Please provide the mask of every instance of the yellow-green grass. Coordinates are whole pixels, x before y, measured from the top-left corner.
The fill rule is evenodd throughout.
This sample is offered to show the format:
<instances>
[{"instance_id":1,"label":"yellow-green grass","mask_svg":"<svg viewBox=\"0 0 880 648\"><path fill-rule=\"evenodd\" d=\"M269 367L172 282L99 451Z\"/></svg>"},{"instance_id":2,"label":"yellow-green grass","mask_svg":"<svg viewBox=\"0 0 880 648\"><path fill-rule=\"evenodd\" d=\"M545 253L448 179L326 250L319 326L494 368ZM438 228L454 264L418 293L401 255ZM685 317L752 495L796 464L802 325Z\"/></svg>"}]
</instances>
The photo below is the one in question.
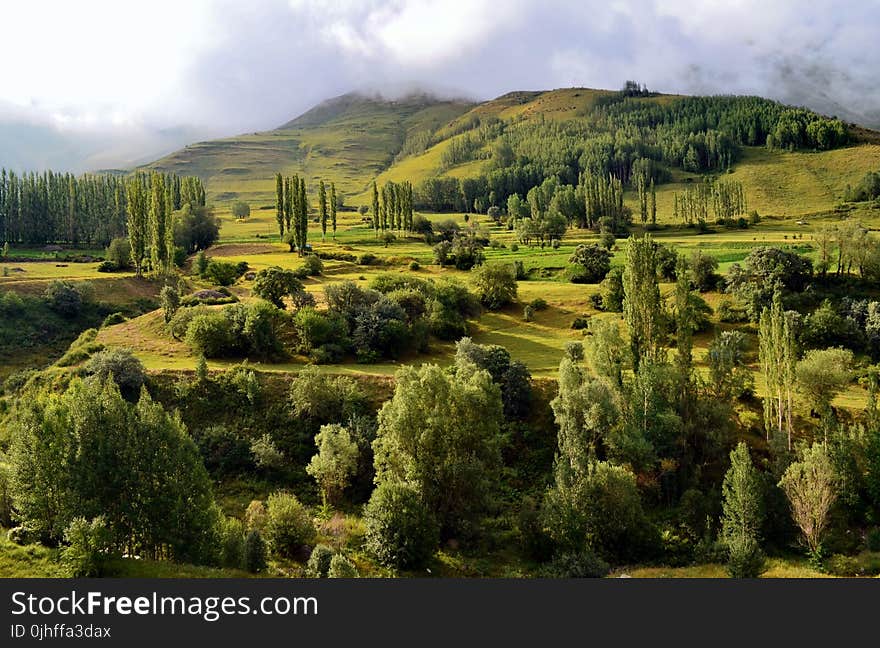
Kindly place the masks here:
<instances>
[{"instance_id":1,"label":"yellow-green grass","mask_svg":"<svg viewBox=\"0 0 880 648\"><path fill-rule=\"evenodd\" d=\"M0 263L0 288L7 285L35 280L65 279L74 280L81 280L107 278L108 274L97 272L98 263L77 263L41 261L37 262L22 262ZM111 276L132 276L133 273L121 272Z\"/></svg>"},{"instance_id":2,"label":"yellow-green grass","mask_svg":"<svg viewBox=\"0 0 880 648\"><path fill-rule=\"evenodd\" d=\"M628 576L634 578L729 578L724 565L716 563L705 564L683 567L639 567L623 568L614 570L610 577ZM791 558L768 558L765 571L760 578L832 578L827 574L816 570L808 565L806 560Z\"/></svg>"}]
</instances>

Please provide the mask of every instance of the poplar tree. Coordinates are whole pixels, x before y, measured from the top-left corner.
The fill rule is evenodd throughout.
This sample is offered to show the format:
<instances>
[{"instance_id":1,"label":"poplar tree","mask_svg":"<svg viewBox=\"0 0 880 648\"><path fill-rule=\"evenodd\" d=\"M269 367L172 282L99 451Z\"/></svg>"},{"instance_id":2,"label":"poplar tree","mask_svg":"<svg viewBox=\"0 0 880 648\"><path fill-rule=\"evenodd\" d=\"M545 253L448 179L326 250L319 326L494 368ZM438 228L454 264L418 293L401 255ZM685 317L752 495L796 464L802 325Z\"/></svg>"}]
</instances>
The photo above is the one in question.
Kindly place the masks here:
<instances>
[{"instance_id":1,"label":"poplar tree","mask_svg":"<svg viewBox=\"0 0 880 648\"><path fill-rule=\"evenodd\" d=\"M141 174L137 174L126 180L127 204L127 220L128 238L131 249L131 254L137 277L142 276L142 264L146 253L148 210L147 211L146 194L144 185L145 177Z\"/></svg>"},{"instance_id":2,"label":"poplar tree","mask_svg":"<svg viewBox=\"0 0 880 648\"><path fill-rule=\"evenodd\" d=\"M746 443L740 442L730 455L731 465L724 478L722 489L723 507L721 537L729 552L728 570L731 576L740 578L757 577L763 570L763 554L759 546L760 532L764 515L760 477L751 460Z\"/></svg>"},{"instance_id":3,"label":"poplar tree","mask_svg":"<svg viewBox=\"0 0 880 648\"><path fill-rule=\"evenodd\" d=\"M372 215L373 227L378 237L378 233L380 220L379 212L380 208L379 203L379 196L376 182L374 180L372 184Z\"/></svg>"},{"instance_id":4,"label":"poplar tree","mask_svg":"<svg viewBox=\"0 0 880 648\"><path fill-rule=\"evenodd\" d=\"M335 185L335 183L331 183L330 194L330 211L332 228L334 240L335 240L337 227L337 195Z\"/></svg>"},{"instance_id":5,"label":"poplar tree","mask_svg":"<svg viewBox=\"0 0 880 648\"><path fill-rule=\"evenodd\" d=\"M656 192L654 180L652 178L650 186L650 216L652 225L656 225Z\"/></svg>"},{"instance_id":6,"label":"poplar tree","mask_svg":"<svg viewBox=\"0 0 880 648\"><path fill-rule=\"evenodd\" d=\"M291 229L291 216L293 200L291 185L291 178L285 178L283 181L283 199L281 221L279 224L279 228L282 235L285 230L289 233Z\"/></svg>"},{"instance_id":7,"label":"poplar tree","mask_svg":"<svg viewBox=\"0 0 880 648\"><path fill-rule=\"evenodd\" d=\"M150 255L153 272L161 272L165 267L166 263L165 230L166 224L164 178L162 174L153 171L151 178L150 230Z\"/></svg>"},{"instance_id":8,"label":"poplar tree","mask_svg":"<svg viewBox=\"0 0 880 648\"><path fill-rule=\"evenodd\" d=\"M624 317L629 329L633 369L637 374L642 358L654 359L658 357L662 338L662 304L657 277L658 258L656 245L650 236L646 235L642 238L630 237L628 241L626 263L623 275L624 300L623 305Z\"/></svg>"},{"instance_id":9,"label":"poplar tree","mask_svg":"<svg viewBox=\"0 0 880 648\"><path fill-rule=\"evenodd\" d=\"M308 230L308 204L305 180L302 177L299 182L300 187L299 200L300 213L299 216L300 238L301 242L300 253L302 257L305 253L305 249L307 244Z\"/></svg>"},{"instance_id":10,"label":"poplar tree","mask_svg":"<svg viewBox=\"0 0 880 648\"><path fill-rule=\"evenodd\" d=\"M789 451L792 446L792 423L793 393L795 381L797 354L793 331L788 317L783 308L781 295L778 290L773 297L772 308L764 308L759 321L759 358L766 387L766 395L763 400L764 424L768 442L772 429L775 433L787 435Z\"/></svg>"},{"instance_id":11,"label":"poplar tree","mask_svg":"<svg viewBox=\"0 0 880 648\"><path fill-rule=\"evenodd\" d=\"M276 182L276 219L279 229L279 234L282 239L284 235L284 212L286 191L285 190L285 182L282 177L282 173L277 173L275 178Z\"/></svg>"},{"instance_id":12,"label":"poplar tree","mask_svg":"<svg viewBox=\"0 0 880 648\"><path fill-rule=\"evenodd\" d=\"M319 185L319 193L318 197L320 221L322 230L322 241L324 241L326 237L327 226L328 222L328 209L326 188L323 180L320 180Z\"/></svg>"}]
</instances>

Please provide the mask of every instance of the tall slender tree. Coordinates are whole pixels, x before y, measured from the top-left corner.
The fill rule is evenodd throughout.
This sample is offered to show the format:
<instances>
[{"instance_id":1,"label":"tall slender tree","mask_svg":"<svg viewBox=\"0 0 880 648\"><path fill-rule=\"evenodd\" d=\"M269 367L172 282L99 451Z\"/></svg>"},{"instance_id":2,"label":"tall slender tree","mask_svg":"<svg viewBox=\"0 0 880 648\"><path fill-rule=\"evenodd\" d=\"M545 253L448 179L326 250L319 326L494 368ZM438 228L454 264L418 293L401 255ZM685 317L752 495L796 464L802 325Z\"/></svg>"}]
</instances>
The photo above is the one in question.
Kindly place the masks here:
<instances>
[{"instance_id":1,"label":"tall slender tree","mask_svg":"<svg viewBox=\"0 0 880 648\"><path fill-rule=\"evenodd\" d=\"M318 196L320 220L322 232L322 241L325 241L328 222L328 210L326 186L323 180L320 180Z\"/></svg>"},{"instance_id":2,"label":"tall slender tree","mask_svg":"<svg viewBox=\"0 0 880 648\"><path fill-rule=\"evenodd\" d=\"M335 241L337 227L337 195L335 185L335 183L331 183L330 192L330 212L333 236Z\"/></svg>"},{"instance_id":3,"label":"tall slender tree","mask_svg":"<svg viewBox=\"0 0 880 648\"><path fill-rule=\"evenodd\" d=\"M657 246L649 235L639 238L632 236L628 241L626 263L623 275L624 301L623 306L625 320L629 328L633 370L638 373L641 361L646 358L657 359L661 350L663 313L663 307L657 277L658 263Z\"/></svg>"},{"instance_id":4,"label":"tall slender tree","mask_svg":"<svg viewBox=\"0 0 880 648\"><path fill-rule=\"evenodd\" d=\"M377 237L378 235L380 219L379 213L380 209L379 197L377 185L374 179L372 186L372 219L373 227L376 232Z\"/></svg>"},{"instance_id":5,"label":"tall slender tree","mask_svg":"<svg viewBox=\"0 0 880 648\"><path fill-rule=\"evenodd\" d=\"M283 240L284 232L284 214L286 194L285 188L286 190L285 182L281 173L277 173L275 178L276 182L276 219L279 230L279 235Z\"/></svg>"}]
</instances>

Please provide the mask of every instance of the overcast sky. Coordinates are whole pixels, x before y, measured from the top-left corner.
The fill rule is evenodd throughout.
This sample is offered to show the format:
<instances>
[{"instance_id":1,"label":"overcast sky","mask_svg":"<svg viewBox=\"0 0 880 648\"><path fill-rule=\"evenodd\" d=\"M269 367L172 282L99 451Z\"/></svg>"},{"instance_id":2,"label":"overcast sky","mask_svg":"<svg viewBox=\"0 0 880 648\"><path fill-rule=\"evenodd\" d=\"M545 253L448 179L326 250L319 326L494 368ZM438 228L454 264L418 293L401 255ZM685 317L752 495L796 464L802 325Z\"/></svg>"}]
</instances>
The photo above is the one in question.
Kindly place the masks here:
<instances>
[{"instance_id":1,"label":"overcast sky","mask_svg":"<svg viewBox=\"0 0 880 648\"><path fill-rule=\"evenodd\" d=\"M1 0L0 165L9 131L20 137L7 151L63 146L58 142L91 141L100 164L122 164L194 138L274 128L324 99L356 89L399 93L414 86L447 94L484 100L512 90L576 86L617 88L629 77L662 92L760 94L880 126L880 0L729 0L725 2L669 0L245 0L76 0ZM38 145L23 135L32 131L41 132Z\"/></svg>"}]
</instances>

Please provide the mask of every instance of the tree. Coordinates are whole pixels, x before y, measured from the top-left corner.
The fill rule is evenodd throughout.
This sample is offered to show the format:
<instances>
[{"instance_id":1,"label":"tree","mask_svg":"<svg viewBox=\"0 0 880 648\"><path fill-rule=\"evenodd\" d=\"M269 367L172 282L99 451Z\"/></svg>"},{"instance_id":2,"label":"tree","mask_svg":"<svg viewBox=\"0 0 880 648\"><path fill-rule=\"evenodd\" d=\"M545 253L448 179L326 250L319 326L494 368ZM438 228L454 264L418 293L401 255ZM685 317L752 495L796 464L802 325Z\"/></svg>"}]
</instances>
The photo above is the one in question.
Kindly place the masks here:
<instances>
[{"instance_id":1,"label":"tree","mask_svg":"<svg viewBox=\"0 0 880 648\"><path fill-rule=\"evenodd\" d=\"M641 361L645 359L655 359L660 355L663 330L663 308L657 278L657 247L649 235L642 238L630 237L627 247L627 257L622 279L624 294L623 307L624 317L629 329L633 368L634 372L638 373Z\"/></svg>"},{"instance_id":2,"label":"tree","mask_svg":"<svg viewBox=\"0 0 880 648\"><path fill-rule=\"evenodd\" d=\"M137 404L124 401L114 381L74 379L63 394L42 395L22 401L14 415L10 459L13 470L12 493L22 525L49 542L58 541L75 517L91 520L100 515L104 517L113 549L155 558L160 556L182 561L199 562L211 560L217 547L211 540L218 519L210 481L196 447L179 417L170 415L143 390Z\"/></svg>"},{"instance_id":3,"label":"tree","mask_svg":"<svg viewBox=\"0 0 880 648\"><path fill-rule=\"evenodd\" d=\"M434 554L439 543L439 528L430 509L424 502L416 486L405 482L382 482L375 489L364 511L365 537L365 549L383 566L400 569L416 569L424 566Z\"/></svg>"},{"instance_id":4,"label":"tree","mask_svg":"<svg viewBox=\"0 0 880 648\"><path fill-rule=\"evenodd\" d=\"M474 282L480 301L491 310L497 310L516 299L517 295L517 283L514 269L511 264L503 263L494 263L480 266L475 272L476 276Z\"/></svg>"},{"instance_id":5,"label":"tree","mask_svg":"<svg viewBox=\"0 0 880 648\"><path fill-rule=\"evenodd\" d=\"M837 498L837 479L832 461L825 444L816 443L802 453L801 459L788 467L779 483L789 501L793 520L801 531L812 558L817 559L821 556L822 545L828 524L831 508Z\"/></svg>"},{"instance_id":6,"label":"tree","mask_svg":"<svg viewBox=\"0 0 880 648\"><path fill-rule=\"evenodd\" d=\"M610 269L611 255L609 251L594 244L585 245L581 244L575 250L568 261L570 265L568 272L569 280L574 283L597 283L603 280Z\"/></svg>"},{"instance_id":7,"label":"tree","mask_svg":"<svg viewBox=\"0 0 880 648\"><path fill-rule=\"evenodd\" d=\"M106 252L107 260L113 264L116 269L125 270L131 265L131 246L128 240L122 237L118 237L111 240Z\"/></svg>"},{"instance_id":8,"label":"tree","mask_svg":"<svg viewBox=\"0 0 880 648\"><path fill-rule=\"evenodd\" d=\"M148 212L146 190L145 185L146 175L138 173L126 180L127 208L127 223L128 237L131 248L131 259L138 277L142 276L142 263L146 254L148 235Z\"/></svg>"},{"instance_id":9,"label":"tree","mask_svg":"<svg viewBox=\"0 0 880 648\"><path fill-rule=\"evenodd\" d=\"M166 324L170 322L180 306L180 296L177 290L173 286L167 285L161 289L159 296L160 300L160 305L163 310L164 319Z\"/></svg>"},{"instance_id":10,"label":"tree","mask_svg":"<svg viewBox=\"0 0 880 648\"><path fill-rule=\"evenodd\" d=\"M254 294L281 309L285 308L284 298L289 296L301 305L306 305L304 297L307 293L302 283L294 271L283 269L277 266L273 266L259 271L254 279L253 288Z\"/></svg>"},{"instance_id":11,"label":"tree","mask_svg":"<svg viewBox=\"0 0 880 648\"><path fill-rule=\"evenodd\" d=\"M728 568L731 576L739 578L755 578L763 571L763 556L759 547L760 531L764 515L760 477L753 465L746 445L741 441L730 455L731 464L725 476L722 486L722 503L723 507L721 537L729 552Z\"/></svg>"},{"instance_id":12,"label":"tree","mask_svg":"<svg viewBox=\"0 0 880 648\"><path fill-rule=\"evenodd\" d=\"M152 270L158 273L166 273L169 268L169 261L166 244L168 220L169 216L165 194L165 176L155 171L151 175L151 196L149 217L150 229L150 254Z\"/></svg>"},{"instance_id":13,"label":"tree","mask_svg":"<svg viewBox=\"0 0 880 648\"><path fill-rule=\"evenodd\" d=\"M802 360L798 361L795 370L798 385L811 408L815 408L821 417L826 443L828 439L828 429L833 419L832 401L849 383L853 358L852 350L839 348L832 348L821 350L809 350Z\"/></svg>"},{"instance_id":14,"label":"tree","mask_svg":"<svg viewBox=\"0 0 880 648\"><path fill-rule=\"evenodd\" d=\"M319 184L319 198L318 196L320 220L322 231L322 241L326 236L327 227L328 221L328 211L326 187L322 179Z\"/></svg>"},{"instance_id":15,"label":"tree","mask_svg":"<svg viewBox=\"0 0 880 648\"><path fill-rule=\"evenodd\" d=\"M136 356L128 349L111 348L101 350L89 359L83 369L85 375L96 376L102 381L112 379L116 384L124 398L132 402L137 402L146 379L144 366Z\"/></svg>"},{"instance_id":16,"label":"tree","mask_svg":"<svg viewBox=\"0 0 880 648\"><path fill-rule=\"evenodd\" d=\"M258 573L264 571L267 565L266 558L266 546L259 530L253 529L247 533L244 546L244 554L243 565L245 570L251 573Z\"/></svg>"},{"instance_id":17,"label":"tree","mask_svg":"<svg viewBox=\"0 0 880 648\"><path fill-rule=\"evenodd\" d=\"M266 503L267 514L264 532L270 550L278 556L289 558L294 557L303 547L314 539L316 532L312 519L306 508L293 494L282 492L276 492L269 496Z\"/></svg>"},{"instance_id":18,"label":"tree","mask_svg":"<svg viewBox=\"0 0 880 648\"><path fill-rule=\"evenodd\" d=\"M352 439L345 428L337 424L323 425L315 438L315 443L318 448L318 453L314 455L306 468L306 472L316 480L321 491L323 504L328 505L336 503L352 477L357 468L359 452L357 443Z\"/></svg>"},{"instance_id":19,"label":"tree","mask_svg":"<svg viewBox=\"0 0 880 648\"><path fill-rule=\"evenodd\" d=\"M375 181L372 182L372 200L371 205L372 221L373 227L378 237L378 233L380 224L380 217L379 210L380 210L378 189Z\"/></svg>"},{"instance_id":20,"label":"tree","mask_svg":"<svg viewBox=\"0 0 880 648\"><path fill-rule=\"evenodd\" d=\"M771 310L765 307L761 315L759 326L759 357L768 395L764 396L764 423L768 442L772 430L781 435L787 434L789 452L792 446L792 426L793 392L796 374L796 348L789 315L783 310L781 294L778 290L774 296Z\"/></svg>"},{"instance_id":21,"label":"tree","mask_svg":"<svg viewBox=\"0 0 880 648\"><path fill-rule=\"evenodd\" d=\"M251 212L249 204L243 201L234 201L232 204L231 211L233 215L238 219L245 219L249 217Z\"/></svg>"},{"instance_id":22,"label":"tree","mask_svg":"<svg viewBox=\"0 0 880 648\"><path fill-rule=\"evenodd\" d=\"M337 226L337 216L338 200L335 183L331 183L330 192L330 213L333 236L335 240Z\"/></svg>"},{"instance_id":23,"label":"tree","mask_svg":"<svg viewBox=\"0 0 880 648\"><path fill-rule=\"evenodd\" d=\"M434 511L445 537L473 531L473 524L489 505L491 495L497 484L498 471L501 466L500 445L500 425L503 418L500 390L488 373L469 364L458 367L453 375L435 365L425 364L421 368L403 367L396 375L396 387L392 399L385 403L379 413L379 428L373 445L378 484L389 482L410 482L416 487L429 510Z\"/></svg>"},{"instance_id":24,"label":"tree","mask_svg":"<svg viewBox=\"0 0 880 648\"><path fill-rule=\"evenodd\" d=\"M285 203L287 192L287 187L281 173L277 173L275 177L276 183L276 219L279 230L279 235L282 239L284 235L285 213Z\"/></svg>"},{"instance_id":25,"label":"tree","mask_svg":"<svg viewBox=\"0 0 880 648\"><path fill-rule=\"evenodd\" d=\"M83 299L81 291L71 282L62 280L51 280L43 294L43 298L52 309L63 317L70 318L74 318L81 312L83 304Z\"/></svg>"}]
</instances>

